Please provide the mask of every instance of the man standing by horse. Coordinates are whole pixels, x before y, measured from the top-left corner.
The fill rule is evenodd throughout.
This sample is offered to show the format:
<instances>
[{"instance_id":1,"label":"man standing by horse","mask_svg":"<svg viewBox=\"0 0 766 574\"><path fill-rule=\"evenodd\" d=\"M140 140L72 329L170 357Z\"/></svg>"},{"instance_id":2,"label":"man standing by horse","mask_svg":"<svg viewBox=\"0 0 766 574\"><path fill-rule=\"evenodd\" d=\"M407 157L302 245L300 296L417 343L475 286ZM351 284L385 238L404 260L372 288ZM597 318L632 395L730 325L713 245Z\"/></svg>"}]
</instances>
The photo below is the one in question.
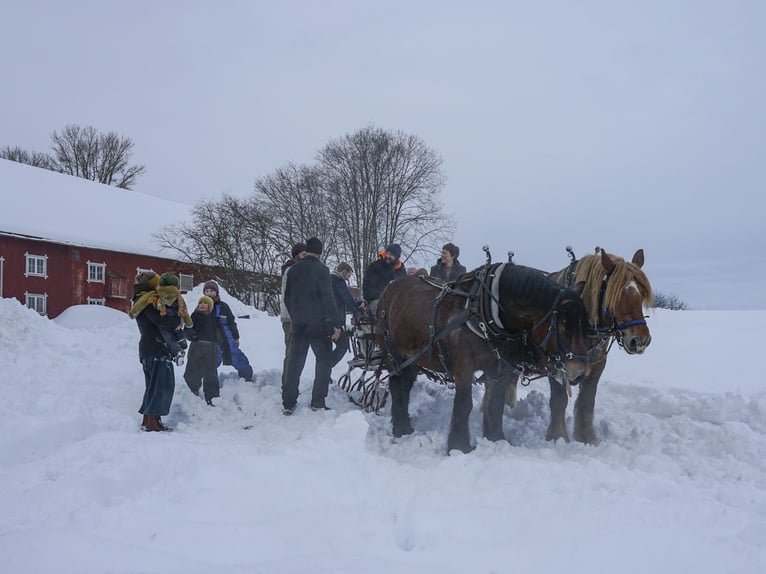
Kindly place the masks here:
<instances>
[{"instance_id":1,"label":"man standing by horse","mask_svg":"<svg viewBox=\"0 0 766 574\"><path fill-rule=\"evenodd\" d=\"M324 247L318 238L313 237L307 240L304 257L291 266L285 277L285 303L292 323L288 353L287 370L282 391L283 414L291 415L294 411L299 393L299 380L304 368L309 346L314 353L316 361L315 376L312 392L311 405L312 410L329 410L325 403L328 390L332 365L332 342L338 339L341 327L337 320L337 309L332 290L329 269L318 260Z\"/></svg>"}]
</instances>

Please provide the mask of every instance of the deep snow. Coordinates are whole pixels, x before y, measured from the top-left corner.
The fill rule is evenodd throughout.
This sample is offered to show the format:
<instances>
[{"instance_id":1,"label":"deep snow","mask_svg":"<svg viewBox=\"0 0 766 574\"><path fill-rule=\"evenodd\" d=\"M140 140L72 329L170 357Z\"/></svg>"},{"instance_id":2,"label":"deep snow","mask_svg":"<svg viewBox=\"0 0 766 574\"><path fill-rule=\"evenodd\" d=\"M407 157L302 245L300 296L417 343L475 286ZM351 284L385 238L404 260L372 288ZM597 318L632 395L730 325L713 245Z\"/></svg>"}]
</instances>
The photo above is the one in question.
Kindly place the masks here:
<instances>
[{"instance_id":1,"label":"deep snow","mask_svg":"<svg viewBox=\"0 0 766 574\"><path fill-rule=\"evenodd\" d=\"M632 573L757 573L766 565L766 391L759 363L765 311L654 311L648 320L654 341L644 356L631 357L613 348L597 397L598 446L545 441L548 385L537 381L522 390L520 404L505 420L508 442L490 443L481 438L478 408L470 419L477 447L470 455L444 455L452 392L435 383L419 382L413 393L414 435L392 441L387 416L362 413L333 385L328 402L335 410L316 413L306 407L314 364L306 363L298 411L290 418L281 415L279 385L283 348L280 321L229 299L240 319L241 341L257 372L256 384L240 381L230 368L222 368L222 397L214 409L190 393L176 368L176 392L170 416L163 418L176 432L147 434L139 430L143 378L137 356L138 328L124 313L96 306L76 306L51 322L10 299L0 299L0 509L0 555L4 572L23 573L419 573L585 572ZM479 405L484 388L474 386L474 404ZM200 294L200 285L186 299L192 306Z\"/></svg>"}]
</instances>

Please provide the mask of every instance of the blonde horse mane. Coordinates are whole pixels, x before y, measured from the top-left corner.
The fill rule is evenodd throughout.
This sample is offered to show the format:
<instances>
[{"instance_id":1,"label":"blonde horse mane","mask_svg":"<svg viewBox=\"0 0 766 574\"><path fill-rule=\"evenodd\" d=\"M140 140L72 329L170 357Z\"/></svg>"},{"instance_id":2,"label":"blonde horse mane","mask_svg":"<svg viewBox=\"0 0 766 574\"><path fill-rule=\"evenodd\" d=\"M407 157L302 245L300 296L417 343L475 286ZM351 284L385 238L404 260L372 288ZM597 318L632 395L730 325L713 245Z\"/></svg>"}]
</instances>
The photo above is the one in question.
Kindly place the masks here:
<instances>
[{"instance_id":1,"label":"blonde horse mane","mask_svg":"<svg viewBox=\"0 0 766 574\"><path fill-rule=\"evenodd\" d=\"M638 266L610 253L609 258L615 263L615 267L609 278L603 304L608 310L613 311L618 299L624 288L634 281L644 295L643 300L643 305L649 308L654 307L654 303L651 285L645 274ZM603 279L606 274L600 255L589 255L582 258L578 264L575 279L575 285L584 281L584 288L582 294L582 299L586 307L591 325L597 325L600 319L599 298Z\"/></svg>"}]
</instances>

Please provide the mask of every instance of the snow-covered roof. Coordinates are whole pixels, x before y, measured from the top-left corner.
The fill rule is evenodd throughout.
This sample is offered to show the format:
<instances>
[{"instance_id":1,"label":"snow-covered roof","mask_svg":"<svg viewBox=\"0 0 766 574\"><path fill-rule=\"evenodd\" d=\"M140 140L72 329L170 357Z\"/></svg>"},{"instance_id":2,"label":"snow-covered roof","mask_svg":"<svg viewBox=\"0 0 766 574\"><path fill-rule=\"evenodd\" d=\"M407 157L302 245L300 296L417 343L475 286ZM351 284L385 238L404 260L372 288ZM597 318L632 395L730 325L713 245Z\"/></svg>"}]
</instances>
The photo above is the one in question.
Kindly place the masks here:
<instances>
[{"instance_id":1,"label":"snow-covered roof","mask_svg":"<svg viewBox=\"0 0 766 574\"><path fill-rule=\"evenodd\" d=\"M0 159L0 194L3 199L0 211L0 232L24 235L60 243L147 255L173 258L175 253L160 248L152 236L164 227L189 220L191 209L189 205L166 200L140 192L125 190L91 181L7 160Z\"/></svg>"}]
</instances>

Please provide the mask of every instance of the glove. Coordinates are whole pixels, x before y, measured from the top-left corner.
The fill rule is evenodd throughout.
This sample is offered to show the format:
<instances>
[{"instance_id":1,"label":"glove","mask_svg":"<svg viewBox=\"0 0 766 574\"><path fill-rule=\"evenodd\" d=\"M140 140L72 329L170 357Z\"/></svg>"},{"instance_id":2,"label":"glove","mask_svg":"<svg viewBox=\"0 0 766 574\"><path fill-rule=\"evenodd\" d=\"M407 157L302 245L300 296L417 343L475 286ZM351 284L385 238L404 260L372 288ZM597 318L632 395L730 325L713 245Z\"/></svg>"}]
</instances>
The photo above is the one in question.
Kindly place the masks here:
<instances>
[{"instance_id":1,"label":"glove","mask_svg":"<svg viewBox=\"0 0 766 574\"><path fill-rule=\"evenodd\" d=\"M177 342L173 342L169 344L169 349L170 353L173 358L177 357L181 352L181 350L180 346Z\"/></svg>"},{"instance_id":2,"label":"glove","mask_svg":"<svg viewBox=\"0 0 766 574\"><path fill-rule=\"evenodd\" d=\"M195 329L191 327L189 327L184 329L184 336L189 340L193 342L197 341L199 340L199 336Z\"/></svg>"}]
</instances>

